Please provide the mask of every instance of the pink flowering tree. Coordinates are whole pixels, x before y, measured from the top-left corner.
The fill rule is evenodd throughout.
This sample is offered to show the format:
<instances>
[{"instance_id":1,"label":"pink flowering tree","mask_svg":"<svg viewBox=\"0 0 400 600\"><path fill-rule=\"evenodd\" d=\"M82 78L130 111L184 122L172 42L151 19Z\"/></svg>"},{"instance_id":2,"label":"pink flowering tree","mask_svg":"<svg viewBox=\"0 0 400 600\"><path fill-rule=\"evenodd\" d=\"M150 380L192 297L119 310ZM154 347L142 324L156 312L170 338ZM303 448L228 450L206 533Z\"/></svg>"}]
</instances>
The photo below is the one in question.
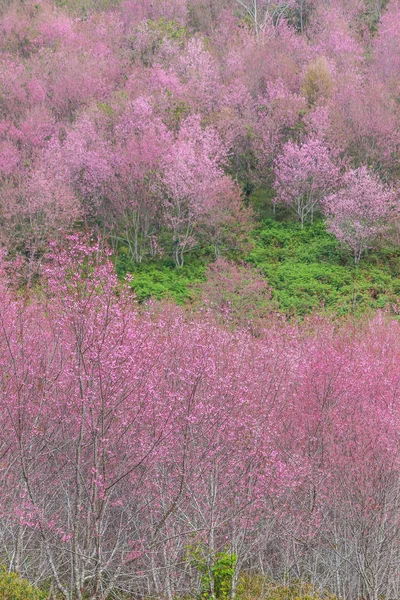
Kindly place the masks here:
<instances>
[{"instance_id":1,"label":"pink flowering tree","mask_svg":"<svg viewBox=\"0 0 400 600\"><path fill-rule=\"evenodd\" d=\"M398 120L398 115L395 97L390 92L388 87L380 79L377 75L379 71L374 68L367 77L354 76L350 74L344 74L335 86L335 91L331 102L328 108L329 120L327 124L324 138L329 147L339 149L346 162L354 168L367 164L386 174L396 173L397 165L397 154L399 145Z\"/></svg>"},{"instance_id":2,"label":"pink flowering tree","mask_svg":"<svg viewBox=\"0 0 400 600\"><path fill-rule=\"evenodd\" d=\"M305 111L307 104L305 98L298 94L292 93L281 79L275 81L267 83L265 93L258 98L258 111L256 128L257 134L253 143L254 151L257 161L257 167L253 176L258 185L269 187L273 186L273 168L274 160L288 139L288 132L295 130L300 121L300 115Z\"/></svg>"},{"instance_id":3,"label":"pink flowering tree","mask_svg":"<svg viewBox=\"0 0 400 600\"><path fill-rule=\"evenodd\" d=\"M377 175L373 174L365 166L346 173L343 181L344 187L337 192L327 196L324 200L324 208L328 218L328 229L353 252L355 264L358 264L364 252L368 249L374 248L379 237L386 232L392 218L398 211L398 201L392 189L384 185Z\"/></svg>"},{"instance_id":4,"label":"pink flowering tree","mask_svg":"<svg viewBox=\"0 0 400 600\"><path fill-rule=\"evenodd\" d=\"M24 257L23 266L21 262L21 274L29 286L34 278L40 271L40 266L43 256L48 248L49 237L55 239L72 228L74 224L81 216L81 207L78 199L71 189L62 179L55 177L45 167L39 167L31 173L26 173L19 185L7 186L0 190L0 201L2 208L2 217L3 229L2 241L9 251L13 252L18 251Z\"/></svg>"},{"instance_id":5,"label":"pink flowering tree","mask_svg":"<svg viewBox=\"0 0 400 600\"><path fill-rule=\"evenodd\" d=\"M220 78L217 66L210 53L204 49L203 44L199 39L195 38L189 42L185 54L181 59L178 68L185 85L185 101L197 111L211 112L218 102L221 92Z\"/></svg>"},{"instance_id":6,"label":"pink flowering tree","mask_svg":"<svg viewBox=\"0 0 400 600\"><path fill-rule=\"evenodd\" d=\"M285 145L282 153L275 161L275 185L277 193L277 200L289 206L292 211L297 215L303 228L306 219L310 217L312 223L314 213L323 197L336 186L340 171L331 160L328 149L318 140L312 138L300 145L290 142Z\"/></svg>"},{"instance_id":7,"label":"pink flowering tree","mask_svg":"<svg viewBox=\"0 0 400 600\"><path fill-rule=\"evenodd\" d=\"M221 217L221 203L234 196L234 190L229 179L222 170L222 165L226 160L226 151L221 140L214 130L210 127L203 130L198 115L187 119L183 124L175 142L162 162L162 184L165 192L164 209L165 221L173 236L173 256L177 266L182 266L184 262L184 254L197 245L202 225L213 219L214 215Z\"/></svg>"},{"instance_id":8,"label":"pink flowering tree","mask_svg":"<svg viewBox=\"0 0 400 600\"><path fill-rule=\"evenodd\" d=\"M275 365L276 359L267 346L254 352L248 336L237 338L207 322L186 323L181 312L165 309L158 318L139 317L129 294L120 287L111 265L98 246L75 236L66 241L71 247L65 252L54 246L46 271L45 302L32 301L28 306L0 288L1 308L0 361L4 375L0 382L0 421L3 426L0 436L0 511L7 527L0 526L0 542L14 549L19 568L29 555L43 578L50 578L64 600L80 599L106 600L115 589L130 591L143 589L142 572L147 572L150 588L172 599L178 592L176 579L186 576L181 567L187 542L201 541L211 555L243 537L242 514L246 513L257 532L257 513L269 497L276 497L292 486L291 468L280 457L270 415L280 406L272 381L284 365ZM259 365L252 356L259 356L265 370L251 390ZM242 365L250 360L249 367L245 372Z\"/></svg>"},{"instance_id":9,"label":"pink flowering tree","mask_svg":"<svg viewBox=\"0 0 400 600\"><path fill-rule=\"evenodd\" d=\"M373 58L377 74L382 79L388 81L391 86L398 89L400 70L400 54L399 50L400 30L400 15L399 4L395 0L388 3L387 9L380 19L380 26L373 44L374 53Z\"/></svg>"},{"instance_id":10,"label":"pink flowering tree","mask_svg":"<svg viewBox=\"0 0 400 600\"><path fill-rule=\"evenodd\" d=\"M269 320L268 328L255 336L243 331L229 332L207 316L189 321L179 308L165 305L161 311L139 314L131 296L121 287L99 245L73 236L67 253L53 246L41 301L32 296L27 302L8 291L4 272L0 270L0 547L3 562L36 581L52 581L52 592L67 600L106 600L111 597L155 595L169 599L194 591L197 574L187 561L188 547L199 548L211 574L216 553L228 549L238 555L232 597L240 570L257 569L279 575L283 567L301 577L311 573L311 581L355 598L362 588L368 600L395 593L400 584L399 503L400 464L398 443L399 419L399 323L379 316L370 323L338 327L319 319L301 327ZM220 263L214 282L228 290L213 297L224 304L238 284L250 298L268 295L268 287L253 275Z\"/></svg>"},{"instance_id":11,"label":"pink flowering tree","mask_svg":"<svg viewBox=\"0 0 400 600\"><path fill-rule=\"evenodd\" d=\"M232 325L236 327L247 328L254 332L261 327L264 319L270 319L274 309L274 305L271 296L271 290L263 274L246 263L242 264L235 264L219 257L214 263L209 266L206 272L207 279L199 287L200 307L207 307L212 313L217 321L225 325Z\"/></svg>"},{"instance_id":12,"label":"pink flowering tree","mask_svg":"<svg viewBox=\"0 0 400 600\"><path fill-rule=\"evenodd\" d=\"M116 216L116 224L112 234L118 239L122 240L127 246L134 261L140 262L146 254L154 254L157 250L157 234L161 219L161 206L160 191L157 185L162 157L168 152L173 138L159 117L155 115L151 105L143 98L138 98L131 107L124 111L115 128L115 141L114 150L117 178L117 183L111 195L111 210L104 215L106 220L110 220L110 212Z\"/></svg>"},{"instance_id":13,"label":"pink flowering tree","mask_svg":"<svg viewBox=\"0 0 400 600\"><path fill-rule=\"evenodd\" d=\"M93 223L101 213L107 202L107 197L115 175L115 160L110 143L105 137L101 128L97 126L96 120L87 115L83 115L67 133L62 136L54 136L48 143L44 153L44 160L49 173L56 179L61 181L70 186L80 200L83 214L86 220Z\"/></svg>"}]
</instances>

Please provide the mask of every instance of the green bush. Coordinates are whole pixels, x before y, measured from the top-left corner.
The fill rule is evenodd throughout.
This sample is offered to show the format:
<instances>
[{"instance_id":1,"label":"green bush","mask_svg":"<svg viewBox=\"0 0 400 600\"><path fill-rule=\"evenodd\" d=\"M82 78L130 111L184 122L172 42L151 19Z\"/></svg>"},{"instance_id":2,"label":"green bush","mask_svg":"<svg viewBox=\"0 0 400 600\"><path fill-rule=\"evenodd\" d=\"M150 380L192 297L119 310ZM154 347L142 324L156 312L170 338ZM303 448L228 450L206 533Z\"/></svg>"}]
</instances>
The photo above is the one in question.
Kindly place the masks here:
<instances>
[{"instance_id":1,"label":"green bush","mask_svg":"<svg viewBox=\"0 0 400 600\"><path fill-rule=\"evenodd\" d=\"M228 600L231 595L232 581L235 569L237 559L235 554L232 554L225 551L216 553L213 555L208 555L204 548L200 546L188 547L188 559L192 567L196 569L200 576L201 590L199 596L201 600Z\"/></svg>"},{"instance_id":2,"label":"green bush","mask_svg":"<svg viewBox=\"0 0 400 600\"><path fill-rule=\"evenodd\" d=\"M187 31L185 27L180 25L174 20L168 20L162 17L157 20L153 20L149 19L147 23L150 30L156 34L158 38L158 43L161 44L163 39L173 40L177 42L182 46L183 46L185 39L187 35Z\"/></svg>"},{"instance_id":3,"label":"green bush","mask_svg":"<svg viewBox=\"0 0 400 600\"><path fill-rule=\"evenodd\" d=\"M325 591L319 591L316 587L309 583L296 580L283 584L276 582L265 577L260 574L246 573L240 574L237 597L241 600L337 600L335 596Z\"/></svg>"},{"instance_id":4,"label":"green bush","mask_svg":"<svg viewBox=\"0 0 400 600\"><path fill-rule=\"evenodd\" d=\"M143 302L151 298L158 300L169 298L180 304L190 301L194 294L192 286L204 280L204 275L209 259L205 257L188 256L183 267L177 269L172 260L164 259L157 259L139 264L134 263L126 253L120 251L116 259L116 267L118 275L122 278L128 273L133 274L132 288L139 303Z\"/></svg>"},{"instance_id":5,"label":"green bush","mask_svg":"<svg viewBox=\"0 0 400 600\"><path fill-rule=\"evenodd\" d=\"M8 572L4 567L0 571L0 596L1 600L44 600L48 596L37 588L30 585L28 581L24 579L17 574L12 572Z\"/></svg>"},{"instance_id":6,"label":"green bush","mask_svg":"<svg viewBox=\"0 0 400 600\"><path fill-rule=\"evenodd\" d=\"M366 255L358 266L354 266L350 254L333 236L328 233L322 220L301 229L299 224L291 221L276 221L272 219L266 219L254 230L255 248L247 255L247 260L263 272L272 290L272 294L282 312L289 315L305 315L315 311L340 314L360 314L372 309L389 307L396 304L399 290L400 250L394 247L377 250Z\"/></svg>"}]
</instances>

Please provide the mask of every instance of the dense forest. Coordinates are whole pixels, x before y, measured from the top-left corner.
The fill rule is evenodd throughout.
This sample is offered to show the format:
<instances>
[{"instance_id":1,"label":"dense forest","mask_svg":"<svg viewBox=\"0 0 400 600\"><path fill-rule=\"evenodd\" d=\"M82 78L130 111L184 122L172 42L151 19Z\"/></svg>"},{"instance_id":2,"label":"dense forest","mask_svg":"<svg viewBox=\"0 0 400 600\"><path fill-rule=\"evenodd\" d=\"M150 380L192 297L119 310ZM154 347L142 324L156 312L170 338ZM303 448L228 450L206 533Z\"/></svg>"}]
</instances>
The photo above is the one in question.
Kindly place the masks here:
<instances>
[{"instance_id":1,"label":"dense forest","mask_svg":"<svg viewBox=\"0 0 400 600\"><path fill-rule=\"evenodd\" d=\"M400 593L400 0L1 0L0 15L0 600L397 600Z\"/></svg>"}]
</instances>

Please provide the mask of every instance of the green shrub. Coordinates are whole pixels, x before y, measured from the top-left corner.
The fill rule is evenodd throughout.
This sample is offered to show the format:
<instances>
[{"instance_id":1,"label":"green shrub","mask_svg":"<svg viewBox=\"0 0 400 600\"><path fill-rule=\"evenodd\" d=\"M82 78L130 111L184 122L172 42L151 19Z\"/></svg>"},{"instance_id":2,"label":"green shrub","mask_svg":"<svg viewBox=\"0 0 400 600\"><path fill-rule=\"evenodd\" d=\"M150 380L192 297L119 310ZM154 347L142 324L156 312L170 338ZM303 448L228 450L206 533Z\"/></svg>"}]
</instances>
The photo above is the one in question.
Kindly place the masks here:
<instances>
[{"instance_id":1,"label":"green shrub","mask_svg":"<svg viewBox=\"0 0 400 600\"><path fill-rule=\"evenodd\" d=\"M325 591L319 591L316 587L309 583L296 580L283 584L276 582L265 577L260 574L246 573L240 574L237 597L241 600L336 600L336 596Z\"/></svg>"},{"instance_id":2,"label":"green shrub","mask_svg":"<svg viewBox=\"0 0 400 600\"><path fill-rule=\"evenodd\" d=\"M157 20L153 20L149 19L147 23L150 30L154 32L158 37L158 42L161 43L163 39L167 39L177 41L182 47L187 35L187 31L185 27L180 25L176 21L172 20L168 20L162 17Z\"/></svg>"},{"instance_id":3,"label":"green shrub","mask_svg":"<svg viewBox=\"0 0 400 600\"><path fill-rule=\"evenodd\" d=\"M35 587L29 584L29 582L21 577L17 573L9 572L3 567L0 571L0 596L1 600L44 600L47 596L46 594Z\"/></svg>"},{"instance_id":4,"label":"green shrub","mask_svg":"<svg viewBox=\"0 0 400 600\"><path fill-rule=\"evenodd\" d=\"M389 307L396 304L399 288L400 252L398 248L389 247L371 252L364 257L359 266L355 267L349 254L332 235L328 233L322 220L301 229L298 223L267 219L254 230L255 246L246 259L263 272L272 290L272 295L282 312L289 315L305 315L315 311L333 313L340 315L353 314L360 314L372 309Z\"/></svg>"},{"instance_id":5,"label":"green shrub","mask_svg":"<svg viewBox=\"0 0 400 600\"><path fill-rule=\"evenodd\" d=\"M225 551L216 553L213 555L208 555L204 548L200 546L196 546L188 548L188 559L190 563L198 572L200 576L201 590L199 596L202 600L228 600L231 594L232 582L237 559L235 554L232 554Z\"/></svg>"},{"instance_id":6,"label":"green shrub","mask_svg":"<svg viewBox=\"0 0 400 600\"><path fill-rule=\"evenodd\" d=\"M170 298L180 305L190 300L193 296L192 286L204 280L204 272L209 261L208 257L199 258L192 256L188 257L183 267L177 269L172 260L164 259L157 259L139 264L134 263L126 253L120 251L116 259L116 267L118 275L122 278L128 273L133 275L132 287L137 299L140 303L152 298L159 300Z\"/></svg>"}]
</instances>

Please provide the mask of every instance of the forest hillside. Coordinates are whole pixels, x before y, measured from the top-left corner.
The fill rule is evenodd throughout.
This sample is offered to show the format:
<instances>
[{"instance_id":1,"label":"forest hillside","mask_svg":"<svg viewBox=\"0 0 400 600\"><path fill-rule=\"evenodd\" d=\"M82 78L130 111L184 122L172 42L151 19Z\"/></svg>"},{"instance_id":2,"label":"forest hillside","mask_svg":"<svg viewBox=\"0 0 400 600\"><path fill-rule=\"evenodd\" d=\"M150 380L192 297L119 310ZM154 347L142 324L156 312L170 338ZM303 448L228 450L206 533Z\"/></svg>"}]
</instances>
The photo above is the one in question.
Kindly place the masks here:
<instances>
[{"instance_id":1,"label":"forest hillside","mask_svg":"<svg viewBox=\"0 0 400 600\"><path fill-rule=\"evenodd\" d=\"M0 600L399 600L400 594L400 0L1 0L0 17Z\"/></svg>"}]
</instances>

